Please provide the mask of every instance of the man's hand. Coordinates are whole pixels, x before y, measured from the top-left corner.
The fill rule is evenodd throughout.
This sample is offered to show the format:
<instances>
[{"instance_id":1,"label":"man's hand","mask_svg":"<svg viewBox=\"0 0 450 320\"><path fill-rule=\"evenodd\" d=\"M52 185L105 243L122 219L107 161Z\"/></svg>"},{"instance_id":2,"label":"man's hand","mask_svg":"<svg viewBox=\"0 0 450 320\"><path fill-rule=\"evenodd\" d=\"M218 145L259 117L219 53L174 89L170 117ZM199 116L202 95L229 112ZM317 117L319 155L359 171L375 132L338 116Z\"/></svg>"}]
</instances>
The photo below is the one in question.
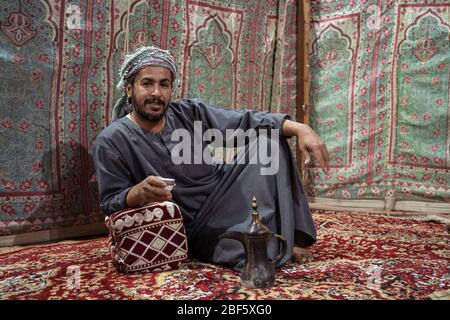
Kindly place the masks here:
<instances>
[{"instance_id":1,"label":"man's hand","mask_svg":"<svg viewBox=\"0 0 450 320\"><path fill-rule=\"evenodd\" d=\"M168 186L165 182L159 179L155 176L149 176L141 182L130 189L127 195L126 199L126 203L128 207L140 207L152 202L166 201L171 199L172 197L171 193L164 188Z\"/></svg>"},{"instance_id":2,"label":"man's hand","mask_svg":"<svg viewBox=\"0 0 450 320\"><path fill-rule=\"evenodd\" d=\"M307 125L303 123L303 128L299 134L297 134L297 143L302 155L302 159L304 159L305 165L309 163L311 159L311 153L320 166L327 172L329 171L329 155L326 146L318 135Z\"/></svg>"},{"instance_id":3,"label":"man's hand","mask_svg":"<svg viewBox=\"0 0 450 320\"><path fill-rule=\"evenodd\" d=\"M289 136L297 136L297 144L304 160L305 164L309 163L311 159L311 154L322 168L327 172L329 171L329 155L326 146L317 134L306 124L299 123L289 120L284 121L282 131L284 135Z\"/></svg>"}]
</instances>

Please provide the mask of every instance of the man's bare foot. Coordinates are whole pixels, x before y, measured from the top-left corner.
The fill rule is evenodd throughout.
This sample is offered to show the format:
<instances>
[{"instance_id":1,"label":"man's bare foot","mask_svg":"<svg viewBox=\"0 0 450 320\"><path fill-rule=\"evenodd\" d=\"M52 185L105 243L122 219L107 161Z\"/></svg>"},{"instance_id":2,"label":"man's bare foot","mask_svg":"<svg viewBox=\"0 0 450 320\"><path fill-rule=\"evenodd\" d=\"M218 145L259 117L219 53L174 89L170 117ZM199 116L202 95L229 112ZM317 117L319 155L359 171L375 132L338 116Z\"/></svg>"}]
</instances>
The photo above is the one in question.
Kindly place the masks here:
<instances>
[{"instance_id":1,"label":"man's bare foot","mask_svg":"<svg viewBox=\"0 0 450 320\"><path fill-rule=\"evenodd\" d=\"M301 264L313 261L313 255L309 252L302 248L298 246L294 245L293 250L293 260L298 263Z\"/></svg>"}]
</instances>

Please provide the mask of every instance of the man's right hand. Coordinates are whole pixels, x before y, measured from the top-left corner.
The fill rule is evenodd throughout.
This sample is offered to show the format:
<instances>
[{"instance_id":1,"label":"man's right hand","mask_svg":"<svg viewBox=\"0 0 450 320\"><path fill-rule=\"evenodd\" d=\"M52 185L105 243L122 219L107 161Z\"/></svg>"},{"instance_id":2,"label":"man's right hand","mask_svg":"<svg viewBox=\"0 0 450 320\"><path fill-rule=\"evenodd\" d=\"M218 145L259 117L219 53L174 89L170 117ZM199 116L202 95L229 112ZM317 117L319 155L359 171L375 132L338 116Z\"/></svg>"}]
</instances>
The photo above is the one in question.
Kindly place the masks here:
<instances>
[{"instance_id":1,"label":"man's right hand","mask_svg":"<svg viewBox=\"0 0 450 320\"><path fill-rule=\"evenodd\" d=\"M152 202L166 201L171 199L172 197L171 193L164 189L167 185L165 182L159 179L155 176L149 176L141 182L130 189L127 195L126 200L126 205L131 208L140 207Z\"/></svg>"}]
</instances>

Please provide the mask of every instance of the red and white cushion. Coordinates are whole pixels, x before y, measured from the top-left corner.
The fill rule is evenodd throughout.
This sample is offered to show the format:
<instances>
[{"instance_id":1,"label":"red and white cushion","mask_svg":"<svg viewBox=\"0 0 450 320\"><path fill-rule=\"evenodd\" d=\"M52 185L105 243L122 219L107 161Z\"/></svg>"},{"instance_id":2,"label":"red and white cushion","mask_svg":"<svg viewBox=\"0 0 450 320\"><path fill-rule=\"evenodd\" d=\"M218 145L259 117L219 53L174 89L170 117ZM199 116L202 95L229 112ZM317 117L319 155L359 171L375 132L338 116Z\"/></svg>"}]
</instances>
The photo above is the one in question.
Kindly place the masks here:
<instances>
[{"instance_id":1,"label":"red and white cushion","mask_svg":"<svg viewBox=\"0 0 450 320\"><path fill-rule=\"evenodd\" d=\"M165 271L178 268L183 261L187 259L187 239L180 210L178 206L171 202L159 202L135 209L130 209L114 213L111 217L106 217L105 221L110 233L108 245L113 262L117 270L124 273L143 272L152 272Z\"/></svg>"}]
</instances>

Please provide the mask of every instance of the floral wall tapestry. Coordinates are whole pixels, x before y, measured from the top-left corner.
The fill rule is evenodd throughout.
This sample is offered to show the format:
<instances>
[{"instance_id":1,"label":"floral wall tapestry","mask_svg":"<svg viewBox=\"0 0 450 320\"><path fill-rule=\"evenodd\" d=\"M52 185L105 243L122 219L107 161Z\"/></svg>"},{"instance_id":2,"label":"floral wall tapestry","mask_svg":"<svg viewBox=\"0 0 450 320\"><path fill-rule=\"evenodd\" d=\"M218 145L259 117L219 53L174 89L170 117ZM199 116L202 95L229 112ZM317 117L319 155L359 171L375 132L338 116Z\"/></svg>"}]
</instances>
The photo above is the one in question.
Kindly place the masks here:
<instances>
[{"instance_id":1,"label":"floral wall tapestry","mask_svg":"<svg viewBox=\"0 0 450 320\"><path fill-rule=\"evenodd\" d=\"M65 227L79 227L102 222L103 216L99 208L95 172L91 155L93 143L100 130L110 123L113 104L119 93L116 89L117 69L123 58L124 50L150 44L169 49L178 58L180 81L173 98L199 97L210 103L234 109L247 108L287 113L294 116L296 88L296 0L219 0L215 1L177 0L71 0L2 0L0 6L0 127L0 235L4 236ZM57 237L65 237L63 232Z\"/></svg>"},{"instance_id":2,"label":"floral wall tapestry","mask_svg":"<svg viewBox=\"0 0 450 320\"><path fill-rule=\"evenodd\" d=\"M450 2L441 0L432 1L386 1L374 0L350 1L311 1L311 39L310 60L312 72L311 99L312 108L310 114L311 124L327 143L330 152L332 169L329 175L314 167L309 170L310 176L309 191L312 197L334 199L393 199L397 201L440 202L445 211L450 214L450 153L450 118L449 89L450 55Z\"/></svg>"}]
</instances>

